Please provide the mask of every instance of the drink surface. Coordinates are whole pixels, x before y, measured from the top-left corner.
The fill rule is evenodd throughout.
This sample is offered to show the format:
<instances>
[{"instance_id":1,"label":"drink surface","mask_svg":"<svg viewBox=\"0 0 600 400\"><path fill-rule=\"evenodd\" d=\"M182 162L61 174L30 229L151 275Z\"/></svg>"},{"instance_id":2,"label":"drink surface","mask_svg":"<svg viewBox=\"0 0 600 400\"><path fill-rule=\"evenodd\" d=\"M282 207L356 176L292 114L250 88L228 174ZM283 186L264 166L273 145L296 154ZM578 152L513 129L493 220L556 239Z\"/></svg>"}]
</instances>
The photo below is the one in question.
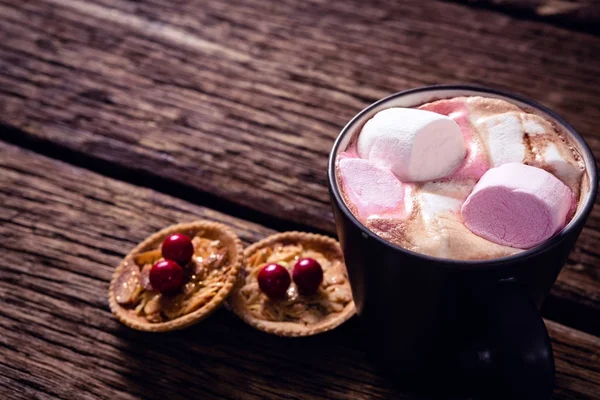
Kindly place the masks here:
<instances>
[{"instance_id":1,"label":"drink surface","mask_svg":"<svg viewBox=\"0 0 600 400\"><path fill-rule=\"evenodd\" d=\"M457 145L456 138L446 134L450 127L447 120L428 123L427 127L445 133L440 143L430 143L416 136L395 141L393 135L410 135L393 132L397 126L407 124L407 131L426 130L420 126L415 129L407 119L413 110L396 109L398 117L394 117L391 109L381 111L363 125L345 150L336 158L336 177L346 204L354 215L368 228L383 239L412 251L437 257L461 260L476 260L496 258L518 253L537 244L528 240L527 226L539 223L551 236L563 227L573 217L582 196L585 168L581 157L572 145L563 128L537 114L535 110L522 108L503 100L474 96L440 100L421 105L418 109L449 117L458 126L462 140ZM519 240L491 239L470 221L478 214L465 209L470 202L472 206L490 200L490 215L498 211L498 198L507 186L511 195L520 194L519 188L510 187L513 181L534 192L522 200L500 201L502 220L487 218L483 225L524 224ZM504 185L500 182L500 191L488 190L488 196L479 196L475 203L475 193L487 188L488 181L497 186L492 180L494 173L507 181ZM537 168L531 176L526 173L519 177L502 176L503 172L521 174L517 163ZM568 204L552 195L562 190L568 194ZM546 197L538 208L537 191ZM369 140L378 135L385 138L374 144ZM548 175L557 185L542 177L537 172ZM438 159L442 168L429 168ZM483 226L493 232L497 226ZM553 217L554 226L546 226ZM536 221L537 215L548 220ZM407 147L414 154L405 155ZM484 215L487 211L484 204L481 210Z\"/></svg>"}]
</instances>

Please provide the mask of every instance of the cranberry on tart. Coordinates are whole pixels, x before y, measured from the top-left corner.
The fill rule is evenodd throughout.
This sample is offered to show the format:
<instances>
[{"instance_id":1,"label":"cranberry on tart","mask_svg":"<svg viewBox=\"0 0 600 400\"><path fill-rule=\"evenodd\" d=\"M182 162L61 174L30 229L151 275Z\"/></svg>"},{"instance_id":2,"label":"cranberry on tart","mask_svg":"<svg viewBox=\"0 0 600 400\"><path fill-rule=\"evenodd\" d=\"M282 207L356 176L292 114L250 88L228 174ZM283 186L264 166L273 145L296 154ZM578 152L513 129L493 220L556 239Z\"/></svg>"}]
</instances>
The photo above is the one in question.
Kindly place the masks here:
<instances>
[{"instance_id":1,"label":"cranberry on tart","mask_svg":"<svg viewBox=\"0 0 600 400\"><path fill-rule=\"evenodd\" d=\"M325 236L299 232L287 232L271 236L248 247L244 252L244 259L238 280L228 300L228 304L235 313L246 322L257 329L282 336L309 336L333 329L349 319L355 311L349 282L339 243L333 239Z\"/></svg>"},{"instance_id":2,"label":"cranberry on tart","mask_svg":"<svg viewBox=\"0 0 600 400\"><path fill-rule=\"evenodd\" d=\"M243 257L241 241L231 229L223 224L206 221L198 221L170 226L154 234L135 247L124 259L114 272L109 291L109 301L111 310L120 321L131 328L146 331L167 331L184 328L202 320L222 304L233 288Z\"/></svg>"}]
</instances>

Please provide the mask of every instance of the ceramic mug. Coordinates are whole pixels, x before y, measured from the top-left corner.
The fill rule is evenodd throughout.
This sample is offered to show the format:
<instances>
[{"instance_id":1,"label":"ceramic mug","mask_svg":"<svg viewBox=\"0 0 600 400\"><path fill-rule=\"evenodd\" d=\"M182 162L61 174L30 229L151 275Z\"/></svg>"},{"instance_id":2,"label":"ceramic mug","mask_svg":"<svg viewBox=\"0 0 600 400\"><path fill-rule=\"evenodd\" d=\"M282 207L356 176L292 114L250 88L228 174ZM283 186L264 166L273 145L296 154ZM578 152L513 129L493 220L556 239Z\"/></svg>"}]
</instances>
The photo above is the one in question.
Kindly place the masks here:
<instances>
[{"instance_id":1,"label":"ceramic mug","mask_svg":"<svg viewBox=\"0 0 600 400\"><path fill-rule=\"evenodd\" d=\"M341 131L330 154L328 169L329 186L337 231L343 251L361 326L373 353L384 366L402 380L427 376L428 382L462 382L459 386L481 390L507 398L549 399L554 385L554 360L548 334L538 310L550 290L575 243L592 209L597 193L598 180L595 160L590 149L581 136L565 121L549 109L523 97L486 88L461 85L442 85L414 89L392 95L369 106L356 115ZM555 236L534 248L506 257L476 261L460 261L433 257L413 252L393 244L375 235L354 216L343 201L335 174L336 156L345 150L350 140L375 113L389 107L413 107L439 99L476 95L506 100L521 107L534 109L546 118L564 127L572 142L583 158L587 172L584 178L589 191L571 221Z\"/></svg>"}]
</instances>

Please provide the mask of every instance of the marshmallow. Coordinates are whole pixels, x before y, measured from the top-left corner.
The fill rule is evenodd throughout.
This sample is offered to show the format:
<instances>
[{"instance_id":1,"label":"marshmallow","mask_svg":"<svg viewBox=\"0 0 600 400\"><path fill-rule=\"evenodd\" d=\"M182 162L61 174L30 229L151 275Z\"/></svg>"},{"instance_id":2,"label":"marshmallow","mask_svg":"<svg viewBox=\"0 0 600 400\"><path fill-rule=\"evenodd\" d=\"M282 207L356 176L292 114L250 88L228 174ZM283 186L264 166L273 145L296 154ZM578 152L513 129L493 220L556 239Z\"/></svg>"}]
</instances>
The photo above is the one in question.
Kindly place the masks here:
<instances>
[{"instance_id":1,"label":"marshmallow","mask_svg":"<svg viewBox=\"0 0 600 400\"><path fill-rule=\"evenodd\" d=\"M476 126L481 133L483 138L486 143L492 166L496 167L506 163L521 162L525 159L526 149L524 140L525 132L518 113L514 112L509 112L502 114L479 118L477 119Z\"/></svg>"},{"instance_id":2,"label":"marshmallow","mask_svg":"<svg viewBox=\"0 0 600 400\"><path fill-rule=\"evenodd\" d=\"M521 117L523 126L529 139L529 145L534 156L533 165L549 170L558 178L573 190L580 184L580 180L584 170L583 165L575 158L573 150L561 138L556 136L556 128L548 121L535 114L523 114Z\"/></svg>"},{"instance_id":3,"label":"marshmallow","mask_svg":"<svg viewBox=\"0 0 600 400\"><path fill-rule=\"evenodd\" d=\"M556 177L544 170L518 163L508 163L487 171L476 185L462 207L462 216L465 226L475 234L496 243L522 249L527 249L542 243L563 227L572 202L572 194L570 189Z\"/></svg>"},{"instance_id":4,"label":"marshmallow","mask_svg":"<svg viewBox=\"0 0 600 400\"><path fill-rule=\"evenodd\" d=\"M461 131L457 123L447 116L428 111L406 108L389 108L378 113L365 124L358 138L357 145L358 153L361 158L367 159L382 167L391 169L403 182L417 182L438 179L446 176L453 172L462 162L466 154L465 142Z\"/></svg>"},{"instance_id":5,"label":"marshmallow","mask_svg":"<svg viewBox=\"0 0 600 400\"><path fill-rule=\"evenodd\" d=\"M527 114L523 116L522 121L523 127L526 132L529 136L543 135L548 132L553 132L543 125L548 125L548 123L537 116L531 114Z\"/></svg>"},{"instance_id":6,"label":"marshmallow","mask_svg":"<svg viewBox=\"0 0 600 400\"><path fill-rule=\"evenodd\" d=\"M404 190L404 186L394 175L391 171L378 167L368 160L347 158L339 161L339 170L344 189L351 203L353 203L360 218L368 218L370 215L403 210Z\"/></svg>"},{"instance_id":7,"label":"marshmallow","mask_svg":"<svg viewBox=\"0 0 600 400\"><path fill-rule=\"evenodd\" d=\"M424 222L429 223L433 221L442 214L449 213L459 213L463 201L453 198L438 194L422 192L418 197L419 210L424 221Z\"/></svg>"},{"instance_id":8,"label":"marshmallow","mask_svg":"<svg viewBox=\"0 0 600 400\"><path fill-rule=\"evenodd\" d=\"M551 167L556 177L568 184L577 185L579 182L583 173L583 169L578 167L578 163L574 158L571 153L567 153L566 151L561 152L555 143L549 143L546 147L542 155L542 159L547 165Z\"/></svg>"}]
</instances>

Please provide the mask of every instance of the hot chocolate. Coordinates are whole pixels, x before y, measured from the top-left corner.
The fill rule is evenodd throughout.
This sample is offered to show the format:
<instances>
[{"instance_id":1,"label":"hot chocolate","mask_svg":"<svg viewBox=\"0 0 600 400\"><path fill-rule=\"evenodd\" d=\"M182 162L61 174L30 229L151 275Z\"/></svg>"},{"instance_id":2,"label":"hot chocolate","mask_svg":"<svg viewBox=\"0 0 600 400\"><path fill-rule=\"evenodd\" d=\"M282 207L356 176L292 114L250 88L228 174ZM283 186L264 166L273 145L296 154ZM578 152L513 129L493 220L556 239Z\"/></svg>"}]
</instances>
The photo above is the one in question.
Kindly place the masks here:
<instances>
[{"instance_id":1,"label":"hot chocolate","mask_svg":"<svg viewBox=\"0 0 600 400\"><path fill-rule=\"evenodd\" d=\"M437 257L467 260L497 258L520 252L542 243L562 229L574 215L582 195L585 170L583 161L560 126L529 109L524 109L503 100L473 96L439 100L413 108L392 107L378 112L367 121L336 160L336 177L346 204L355 216L374 233L391 242L409 250Z\"/></svg>"}]
</instances>

